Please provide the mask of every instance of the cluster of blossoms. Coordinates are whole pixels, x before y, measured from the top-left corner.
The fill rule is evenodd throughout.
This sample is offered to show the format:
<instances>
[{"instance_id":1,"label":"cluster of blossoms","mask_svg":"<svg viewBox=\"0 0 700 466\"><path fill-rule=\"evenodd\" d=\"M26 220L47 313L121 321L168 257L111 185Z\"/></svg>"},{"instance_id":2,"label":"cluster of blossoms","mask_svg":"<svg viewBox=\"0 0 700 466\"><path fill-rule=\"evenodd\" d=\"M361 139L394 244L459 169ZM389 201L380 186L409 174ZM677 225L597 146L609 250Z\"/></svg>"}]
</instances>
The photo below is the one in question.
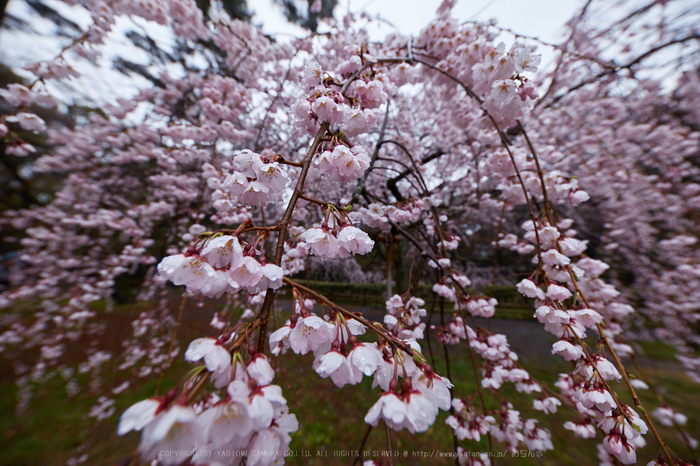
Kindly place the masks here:
<instances>
[{"instance_id":1,"label":"cluster of blossoms","mask_svg":"<svg viewBox=\"0 0 700 466\"><path fill-rule=\"evenodd\" d=\"M331 377L332 381L339 387L349 384L356 384L361 381L363 375L370 376L376 372L382 358L376 344L359 343L354 336L364 334L366 330L365 326L354 320L347 320L341 315L336 313L333 317L328 314L322 318L307 310L307 305L313 303L298 299L295 305L296 311L284 325L270 335L270 347L273 354L278 355L290 349L297 354L313 352L315 359L313 369L324 378Z\"/></svg>"},{"instance_id":2,"label":"cluster of blossoms","mask_svg":"<svg viewBox=\"0 0 700 466\"><path fill-rule=\"evenodd\" d=\"M485 329L478 329L478 333L470 326L466 324L461 316L454 316L445 330L438 336L447 344L458 344L460 340L467 340L471 348L478 354L484 358L485 362L482 367L482 374L481 385L492 390L498 390L504 382L510 381L516 384L517 390L529 393L542 391L538 384L533 384L528 373L516 364L519 357L511 350L505 335L491 333Z\"/></svg>"},{"instance_id":3,"label":"cluster of blossoms","mask_svg":"<svg viewBox=\"0 0 700 466\"><path fill-rule=\"evenodd\" d=\"M185 285L188 292L196 292L208 297L218 298L225 293L234 293L243 288L254 294L269 289L276 289L282 286L283 269L275 264L265 263L263 255L260 262L255 258L256 252L253 242L244 247L240 244L238 236L215 235L210 238L206 238L203 246L198 246L199 242L189 248L186 253L165 257L158 266L158 271L163 278L170 280L176 285Z\"/></svg>"},{"instance_id":4,"label":"cluster of blossoms","mask_svg":"<svg viewBox=\"0 0 700 466\"><path fill-rule=\"evenodd\" d=\"M510 349L506 336L491 333L482 328L476 331L470 326L465 324L461 316L454 316L445 330L438 335L445 344L457 344L461 340L467 340L472 350L483 358L481 383L483 388L495 391L500 389L504 382L513 382L520 393L543 392L540 384L531 378L528 372L517 365L518 356ZM478 441L481 435L488 433L506 444L514 452L521 441L531 450L553 450L550 431L536 425L537 421L531 418L524 423L520 418L519 413L509 405L503 407L496 418L490 415L476 415L471 400L454 399L453 408L457 412L446 420L447 424L454 429L456 435L459 439L468 438ZM549 413L555 413L562 402L552 396L533 400L533 409Z\"/></svg>"},{"instance_id":5,"label":"cluster of blossoms","mask_svg":"<svg viewBox=\"0 0 700 466\"><path fill-rule=\"evenodd\" d=\"M523 72L535 72L541 60L541 56L533 53L533 48L516 45L507 53L504 43L494 44L489 42L489 31L482 29L478 25L460 28L455 19L450 17L443 17L433 22L430 27L424 29L416 40L416 45L425 49L428 54L443 57L445 69L467 84L483 101L482 107L489 112L496 121L508 125L529 112L539 95L534 83L524 76ZM457 56L463 57L457 60Z\"/></svg>"},{"instance_id":6,"label":"cluster of blossoms","mask_svg":"<svg viewBox=\"0 0 700 466\"><path fill-rule=\"evenodd\" d=\"M122 414L117 433L121 435L133 430L142 431L139 453L144 460L157 459L162 465L178 465L188 460L197 465L209 465L214 457L218 464L239 464L243 457L248 457L248 464L265 465L277 464L285 455L291 440L290 434L298 430L298 423L295 415L290 413L279 386L271 384L275 373L264 354L255 354L246 365L239 353L232 355L226 347L227 341L231 337L230 333L218 339L204 338L193 341L185 353L185 359L192 361L204 360L206 369L212 373L215 386L226 387L223 399L214 392L203 401L191 405L187 403L187 389L178 395L175 390L162 397L149 398L133 405Z\"/></svg>"},{"instance_id":7,"label":"cluster of blossoms","mask_svg":"<svg viewBox=\"0 0 700 466\"><path fill-rule=\"evenodd\" d=\"M417 297L413 297L394 295L386 302L386 308L388 313L384 315L384 322L391 333L402 339L411 339L418 340L423 339L426 324L421 322L421 318L426 316L427 312L421 307L425 305L425 301Z\"/></svg>"},{"instance_id":8,"label":"cluster of blossoms","mask_svg":"<svg viewBox=\"0 0 700 466\"><path fill-rule=\"evenodd\" d=\"M309 253L309 249L304 241L300 239L300 236L306 229L300 226L292 226L290 229L290 235L292 239L285 242L283 247L284 251L281 265L285 273L290 276L306 269L306 259Z\"/></svg>"},{"instance_id":9,"label":"cluster of blossoms","mask_svg":"<svg viewBox=\"0 0 700 466\"><path fill-rule=\"evenodd\" d=\"M344 213L331 206L327 206L326 218L319 226L307 229L299 235L299 242L296 248L303 248L324 260L334 258L343 258L357 254L363 255L369 253L374 246L374 242L366 232L354 226Z\"/></svg>"},{"instance_id":10,"label":"cluster of blossoms","mask_svg":"<svg viewBox=\"0 0 700 466\"><path fill-rule=\"evenodd\" d=\"M411 433L424 432L435 422L439 409L449 410L451 400L450 389L452 385L449 380L436 374L427 366L403 369L403 379L399 388L396 363L389 361L385 373L395 372L393 378L387 377L389 382L386 388L380 384L385 391L367 413L364 419L366 423L376 427L381 418L393 430L399 431L405 428Z\"/></svg>"},{"instance_id":11,"label":"cluster of blossoms","mask_svg":"<svg viewBox=\"0 0 700 466\"><path fill-rule=\"evenodd\" d=\"M40 133L47 130L46 121L34 113L20 110L13 114L3 115L0 119L0 139L8 136L5 151L8 155L23 158L36 152L36 148L31 144L23 140L15 129L19 129L34 133ZM10 83L6 89L0 89L0 96L8 103L18 109L28 109L33 103L45 107L53 107L57 103L55 98L45 93L35 91L22 84Z\"/></svg>"},{"instance_id":12,"label":"cluster of blossoms","mask_svg":"<svg viewBox=\"0 0 700 466\"><path fill-rule=\"evenodd\" d=\"M232 166L237 170L226 178L222 187L235 198L244 204L262 206L270 202L280 201L289 178L278 162L267 162L258 154L245 149L233 158Z\"/></svg>"},{"instance_id":13,"label":"cluster of blossoms","mask_svg":"<svg viewBox=\"0 0 700 466\"><path fill-rule=\"evenodd\" d=\"M495 314L496 306L499 304L497 299L485 296L477 296L467 295L462 291L472 283L466 276L452 270L449 276L445 276L437 283L433 287L433 291L438 295L450 301L454 302L455 311L465 310L471 315L475 317L491 318ZM450 263L449 259L438 259L437 263L431 261L430 265L437 268L438 264L444 270L450 270Z\"/></svg>"},{"instance_id":14,"label":"cluster of blossoms","mask_svg":"<svg viewBox=\"0 0 700 466\"><path fill-rule=\"evenodd\" d=\"M357 180L363 176L369 166L370 159L363 147L358 145L349 148L344 145L340 144L335 146L332 150L328 149L320 154L315 162L320 172L328 176L329 181L335 181L344 182Z\"/></svg>"},{"instance_id":15,"label":"cluster of blossoms","mask_svg":"<svg viewBox=\"0 0 700 466\"><path fill-rule=\"evenodd\" d=\"M359 209L359 216L364 224L372 228L378 228L384 231L390 227L391 222L398 225L408 225L420 221L423 216L430 208L430 199L415 198L408 201L404 201L395 203L388 205L373 203ZM431 235L435 233L434 224L434 220L430 217L423 219L424 226L426 226L427 232ZM461 239L453 235L448 235L449 237L446 243L448 247L454 246L453 250ZM447 221L447 216L440 216L440 221Z\"/></svg>"},{"instance_id":16,"label":"cluster of blossoms","mask_svg":"<svg viewBox=\"0 0 700 466\"><path fill-rule=\"evenodd\" d=\"M301 84L308 90L306 99L297 101L294 110L301 123L306 125L310 131L315 131L318 124L324 122L336 127L347 136L352 137L363 133L370 129L377 119L376 110L387 101L385 86L392 86L381 72L355 77L345 95L332 86L338 84L337 79L348 78L363 68L365 64L375 58L355 45L345 47L344 54L350 57L337 66L335 73L323 70L320 64L314 62L306 65Z\"/></svg>"},{"instance_id":17,"label":"cluster of blossoms","mask_svg":"<svg viewBox=\"0 0 700 466\"><path fill-rule=\"evenodd\" d=\"M451 415L446 419L446 423L453 428L456 436L459 440L470 439L479 442L482 436L487 434L496 422L493 416L477 415L472 407L464 400L455 398L451 401L455 414Z\"/></svg>"},{"instance_id":18,"label":"cluster of blossoms","mask_svg":"<svg viewBox=\"0 0 700 466\"><path fill-rule=\"evenodd\" d=\"M564 396L572 402L583 418L574 422L569 421L564 424L565 428L581 438L596 438L595 426L599 427L605 434L602 445L599 447L601 460L606 464L614 464L613 457L623 464L636 464L636 449L643 447L646 443L642 435L647 433L648 429L647 425L632 408L616 401L612 394L606 389L606 381L619 379L621 377L614 367L600 358L596 358L594 371L593 364L578 364L574 376L562 373L560 379L556 384Z\"/></svg>"},{"instance_id":19,"label":"cluster of blossoms","mask_svg":"<svg viewBox=\"0 0 700 466\"><path fill-rule=\"evenodd\" d=\"M492 416L476 415L475 411L466 400L454 399L452 403L455 413L446 419L446 423L454 429L455 435L459 440L468 439L478 442L482 436L489 434L506 445L510 451L516 451L518 446L522 441L530 451L543 450L554 450L551 440L551 435L547 430L537 426L537 422L534 418L523 421L519 412L513 409L512 405L508 404L503 405L496 413L500 421Z\"/></svg>"},{"instance_id":20,"label":"cluster of blossoms","mask_svg":"<svg viewBox=\"0 0 700 466\"><path fill-rule=\"evenodd\" d=\"M590 304L604 313L611 313L605 303L619 293L597 277L609 267L605 263L585 257L574 263L571 259L582 255L586 248L586 243L562 234L559 228L570 228L572 222L566 221L555 227L546 222L536 226L533 221L525 224L526 238L536 243L541 248L537 255L542 273L539 283L527 278L518 283L517 288L524 296L535 299L536 311L534 315L544 326L545 330L561 339L552 346L552 353L560 356L569 361L577 361L576 368L571 376L563 376L557 384L562 393L583 417L582 421L568 423L564 426L582 438L593 437L594 424L598 426L605 434L600 455L610 454L623 464L636 463L636 449L646 444L641 435L647 433L648 427L632 408L619 402L618 398L610 391L608 382L621 380L622 376L614 365L602 354L591 354L581 345L589 329L596 329L602 332L603 315L596 310L579 306L573 309L567 304L574 294L568 289L575 286L574 281L590 300ZM632 351L625 343L614 343L613 348L621 354ZM612 326L605 333L606 337L612 340L620 333L619 327ZM536 409L549 410L545 399Z\"/></svg>"},{"instance_id":21,"label":"cluster of blossoms","mask_svg":"<svg viewBox=\"0 0 700 466\"><path fill-rule=\"evenodd\" d=\"M420 346L411 335L399 335L400 340L410 347L410 354L387 343L359 343L354 335L365 334L366 327L353 319L346 320L341 313L333 312L321 318L306 309L309 303L302 299L298 299L291 319L269 337L272 354L281 354L289 349L298 354L314 353L313 369L323 378L329 378L340 388L347 384L356 384L362 381L363 375L369 377L374 375L373 386L379 386L385 392L365 416L365 422L376 427L378 419L384 419L393 430L407 429L413 433L426 431L435 421L439 409L448 410L451 398L449 390L452 386L449 380L434 373L420 356ZM399 377L403 378L399 390Z\"/></svg>"},{"instance_id":22,"label":"cluster of blossoms","mask_svg":"<svg viewBox=\"0 0 700 466\"><path fill-rule=\"evenodd\" d=\"M362 216L362 222L370 228L385 228L388 224L388 219L385 213L385 210L383 205L376 203L372 203L367 206L360 209L360 213Z\"/></svg>"}]
</instances>

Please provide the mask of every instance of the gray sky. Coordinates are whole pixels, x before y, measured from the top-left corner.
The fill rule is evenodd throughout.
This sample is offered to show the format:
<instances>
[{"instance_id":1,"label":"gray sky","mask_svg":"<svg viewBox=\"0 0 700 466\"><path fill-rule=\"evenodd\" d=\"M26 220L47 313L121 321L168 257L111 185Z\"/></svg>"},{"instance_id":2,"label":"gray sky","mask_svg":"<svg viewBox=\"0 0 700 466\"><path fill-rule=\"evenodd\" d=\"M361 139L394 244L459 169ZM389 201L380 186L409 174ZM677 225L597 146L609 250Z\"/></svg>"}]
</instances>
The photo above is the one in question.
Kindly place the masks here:
<instances>
[{"instance_id":1,"label":"gray sky","mask_svg":"<svg viewBox=\"0 0 700 466\"><path fill-rule=\"evenodd\" d=\"M564 24L582 4L577 0L459 0L453 11L453 15L461 21L472 20L488 20L494 17L500 26L512 29L517 32L536 37L549 42L557 42L561 39ZM401 33L416 35L435 16L435 12L441 2L440 0L340 0L335 15L339 17L349 10L354 13L364 11L379 15L397 27ZM249 7L255 11L254 22L263 24L263 29L268 33L283 32L299 36L303 35L303 30L287 23L279 7L275 6L272 0L249 0ZM371 30L373 39L380 39L393 30L389 25Z\"/></svg>"}]
</instances>

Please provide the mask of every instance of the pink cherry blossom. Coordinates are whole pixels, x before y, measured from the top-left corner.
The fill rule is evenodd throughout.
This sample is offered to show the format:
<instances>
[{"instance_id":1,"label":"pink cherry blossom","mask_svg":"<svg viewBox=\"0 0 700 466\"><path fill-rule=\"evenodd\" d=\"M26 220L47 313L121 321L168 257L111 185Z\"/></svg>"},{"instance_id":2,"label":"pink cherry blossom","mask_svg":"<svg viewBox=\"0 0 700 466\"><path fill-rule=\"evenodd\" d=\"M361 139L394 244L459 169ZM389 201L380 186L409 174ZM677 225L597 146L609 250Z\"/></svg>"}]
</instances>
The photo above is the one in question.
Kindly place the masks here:
<instances>
[{"instance_id":1,"label":"pink cherry blossom","mask_svg":"<svg viewBox=\"0 0 700 466\"><path fill-rule=\"evenodd\" d=\"M535 410L542 411L546 413L557 413L557 407L561 406L561 402L557 398L553 397L548 397L542 400L533 400L533 406Z\"/></svg>"},{"instance_id":2,"label":"pink cherry blossom","mask_svg":"<svg viewBox=\"0 0 700 466\"><path fill-rule=\"evenodd\" d=\"M312 315L299 320L296 325L289 334L289 343L292 350L296 353L301 354L305 354L310 351L315 351L322 347L328 345L330 350L330 342L335 336L335 326L314 315Z\"/></svg>"},{"instance_id":3,"label":"pink cherry blossom","mask_svg":"<svg viewBox=\"0 0 700 466\"><path fill-rule=\"evenodd\" d=\"M339 257L347 254L347 250L345 248L341 248L336 237L332 233L319 228L312 228L305 231L300 237L309 247L314 254L324 259Z\"/></svg>"},{"instance_id":4,"label":"pink cherry blossom","mask_svg":"<svg viewBox=\"0 0 700 466\"><path fill-rule=\"evenodd\" d=\"M518 283L517 288L520 293L530 298L537 298L544 301L545 295L544 291L535 285L530 279L525 279Z\"/></svg>"},{"instance_id":5,"label":"pink cherry blossom","mask_svg":"<svg viewBox=\"0 0 700 466\"><path fill-rule=\"evenodd\" d=\"M363 255L368 253L372 250L374 243L365 232L353 226L344 226L339 232L337 236L337 243L340 248L344 249L351 254L359 254Z\"/></svg>"},{"instance_id":6,"label":"pink cherry blossom","mask_svg":"<svg viewBox=\"0 0 700 466\"><path fill-rule=\"evenodd\" d=\"M247 367L247 373L252 378L261 386L268 385L271 383L274 377L275 373L271 366L266 356L262 354L256 354L252 360L249 363Z\"/></svg>"},{"instance_id":7,"label":"pink cherry blossom","mask_svg":"<svg viewBox=\"0 0 700 466\"><path fill-rule=\"evenodd\" d=\"M549 285L547 289L547 297L553 300L558 301L563 301L570 298L572 294L569 290L561 286L557 285Z\"/></svg>"},{"instance_id":8,"label":"pink cherry blossom","mask_svg":"<svg viewBox=\"0 0 700 466\"><path fill-rule=\"evenodd\" d=\"M322 355L314 361L314 370L323 378L331 377L336 386L341 387L347 384L358 384L362 379L362 373L349 363L348 359L340 353L332 350Z\"/></svg>"},{"instance_id":9,"label":"pink cherry blossom","mask_svg":"<svg viewBox=\"0 0 700 466\"><path fill-rule=\"evenodd\" d=\"M139 431L153 420L158 409L161 404L161 400L151 399L146 399L133 405L122 414L117 431L118 435L123 435L132 430Z\"/></svg>"},{"instance_id":10,"label":"pink cherry blossom","mask_svg":"<svg viewBox=\"0 0 700 466\"><path fill-rule=\"evenodd\" d=\"M186 360L195 362L203 358L207 370L213 373L213 379L217 388L223 387L230 382L232 369L232 359L230 353L213 338L200 338L191 342L185 353Z\"/></svg>"},{"instance_id":11,"label":"pink cherry blossom","mask_svg":"<svg viewBox=\"0 0 700 466\"><path fill-rule=\"evenodd\" d=\"M149 458L157 456L158 452L162 450L175 450L183 453L159 459L163 464L174 465L182 463L191 453L184 453L193 451L193 447L197 441L198 433L195 428L196 415L192 408L178 405L174 405L156 416L152 421L143 428L139 450L143 458Z\"/></svg>"},{"instance_id":12,"label":"pink cherry blossom","mask_svg":"<svg viewBox=\"0 0 700 466\"><path fill-rule=\"evenodd\" d=\"M35 114L23 112L19 112L16 116L9 116L4 119L8 122L18 123L23 129L36 132L41 132L46 130L46 126L45 121Z\"/></svg>"},{"instance_id":13,"label":"pink cherry blossom","mask_svg":"<svg viewBox=\"0 0 700 466\"><path fill-rule=\"evenodd\" d=\"M552 350L552 354L556 354L562 357L568 361L576 360L583 357L583 351L581 347L573 344L565 340L559 340L553 344Z\"/></svg>"}]
</instances>

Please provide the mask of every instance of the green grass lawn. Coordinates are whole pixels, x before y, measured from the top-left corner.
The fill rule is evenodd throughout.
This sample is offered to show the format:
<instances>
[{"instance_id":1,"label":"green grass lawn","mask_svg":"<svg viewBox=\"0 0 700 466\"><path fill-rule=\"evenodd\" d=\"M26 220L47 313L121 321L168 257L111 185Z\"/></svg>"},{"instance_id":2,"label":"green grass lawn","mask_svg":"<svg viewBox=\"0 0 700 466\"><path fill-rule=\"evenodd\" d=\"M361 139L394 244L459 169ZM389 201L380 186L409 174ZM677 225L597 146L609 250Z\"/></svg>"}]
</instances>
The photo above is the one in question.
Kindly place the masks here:
<instances>
[{"instance_id":1,"label":"green grass lawn","mask_svg":"<svg viewBox=\"0 0 700 466\"><path fill-rule=\"evenodd\" d=\"M67 394L64 381L58 375L36 390L28 413L18 418L13 416L18 390L10 376L0 380L0 450L0 465L64 465L69 457L87 453L91 455L85 464L94 465L124 464L138 444L139 433L131 433L123 437L115 435L119 414L130 405L154 394L157 377L134 381L130 389L116 397L116 415L98 424L85 416L100 394L80 392L71 398ZM281 386L290 408L300 421L300 430L294 434L290 449L298 456L288 459L287 464L349 464L348 453L359 449L367 430L362 418L377 399L380 389L371 389L371 379L366 379L361 385L337 389L330 379L322 379L311 369L312 355L300 356L289 353L274 360L277 372L274 383ZM514 458L508 452L496 464L541 465L582 465L597 464L596 442L576 438L561 426L574 416L571 409L563 407L555 415L545 415L532 409L532 396L518 393L512 384L506 384L500 393L515 405L525 419L533 417L552 432L555 449L538 458ZM391 434L391 447L400 453L394 464L455 464L453 459L420 457L438 452L448 453L454 451L452 432L443 422L448 415L442 411L435 424L425 433L412 435L406 431ZM672 363L645 369L655 385L660 386L669 404L689 416L687 431L696 436L700 429L700 399L696 394L699 388ZM469 357L461 347L449 347L450 373L455 386L455 396L463 398L474 392L475 384ZM571 368L562 358L552 357L519 361L538 380L551 386L557 379L557 374ZM162 392L174 386L191 366L180 357L164 376ZM671 448L687 461L693 459L672 428L658 427ZM386 450L387 440L382 423L370 433L364 450ZM674 360L672 349L660 344L644 344L649 357L662 361ZM650 433L646 437L648 445L637 454L641 464L645 464L657 455L658 446ZM442 348L433 344L436 372L447 375ZM639 392L642 400L651 410L658 404L655 395L648 390ZM482 439L482 443L464 442L463 446L472 451L488 451L488 444ZM489 409L500 406L498 395L485 392L485 402ZM181 347L191 340L193 329L187 328L183 320ZM620 383L613 386L630 405L631 400ZM107 374L107 389L122 382ZM494 441L494 452L503 451L503 446ZM87 441L85 450L77 453L75 449Z\"/></svg>"}]
</instances>

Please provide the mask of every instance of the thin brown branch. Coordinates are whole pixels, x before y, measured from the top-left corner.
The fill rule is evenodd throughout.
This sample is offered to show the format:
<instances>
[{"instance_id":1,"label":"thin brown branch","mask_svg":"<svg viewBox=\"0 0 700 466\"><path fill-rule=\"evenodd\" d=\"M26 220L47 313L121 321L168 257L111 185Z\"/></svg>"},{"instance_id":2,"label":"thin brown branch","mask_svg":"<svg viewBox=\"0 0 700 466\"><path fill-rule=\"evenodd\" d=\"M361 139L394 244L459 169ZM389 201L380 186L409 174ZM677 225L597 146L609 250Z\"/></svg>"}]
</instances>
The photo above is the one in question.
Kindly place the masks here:
<instances>
[{"instance_id":1,"label":"thin brown branch","mask_svg":"<svg viewBox=\"0 0 700 466\"><path fill-rule=\"evenodd\" d=\"M186 303L187 295L186 293L183 293L183 297L181 303L176 323L171 334L169 345L167 360L165 367L168 367L172 359L172 354L176 337L178 330L181 325L181 321ZM164 376L165 368L160 374L155 390L154 396L158 397L159 390Z\"/></svg>"},{"instance_id":2,"label":"thin brown branch","mask_svg":"<svg viewBox=\"0 0 700 466\"><path fill-rule=\"evenodd\" d=\"M596 326L603 342L613 358L633 399L635 406L639 407L649 428L660 445L664 453L671 464L671 466L675 466L675 462L669 451L667 446L661 437L646 410L639 399L634 388L631 384L626 370L604 331L602 326L599 322ZM551 226L554 226L552 218L553 209L547 195L546 187L544 181L543 175L537 154L522 124L518 121L521 130L525 136L528 145L535 160L543 192L543 198L545 209L545 213ZM577 293L587 308L591 308L590 304L579 286L575 273L570 265L566 265L566 269ZM579 342L595 370L599 371L576 332L571 331ZM602 376L600 376L611 394L615 396L614 392L610 389ZM527 200L527 194L524 184L521 185ZM517 171L515 160L511 157L512 161ZM533 223L535 219L530 210ZM537 232L537 224L533 230ZM557 241L557 249L561 249ZM539 237L537 240L539 245Z\"/></svg>"}]
</instances>

